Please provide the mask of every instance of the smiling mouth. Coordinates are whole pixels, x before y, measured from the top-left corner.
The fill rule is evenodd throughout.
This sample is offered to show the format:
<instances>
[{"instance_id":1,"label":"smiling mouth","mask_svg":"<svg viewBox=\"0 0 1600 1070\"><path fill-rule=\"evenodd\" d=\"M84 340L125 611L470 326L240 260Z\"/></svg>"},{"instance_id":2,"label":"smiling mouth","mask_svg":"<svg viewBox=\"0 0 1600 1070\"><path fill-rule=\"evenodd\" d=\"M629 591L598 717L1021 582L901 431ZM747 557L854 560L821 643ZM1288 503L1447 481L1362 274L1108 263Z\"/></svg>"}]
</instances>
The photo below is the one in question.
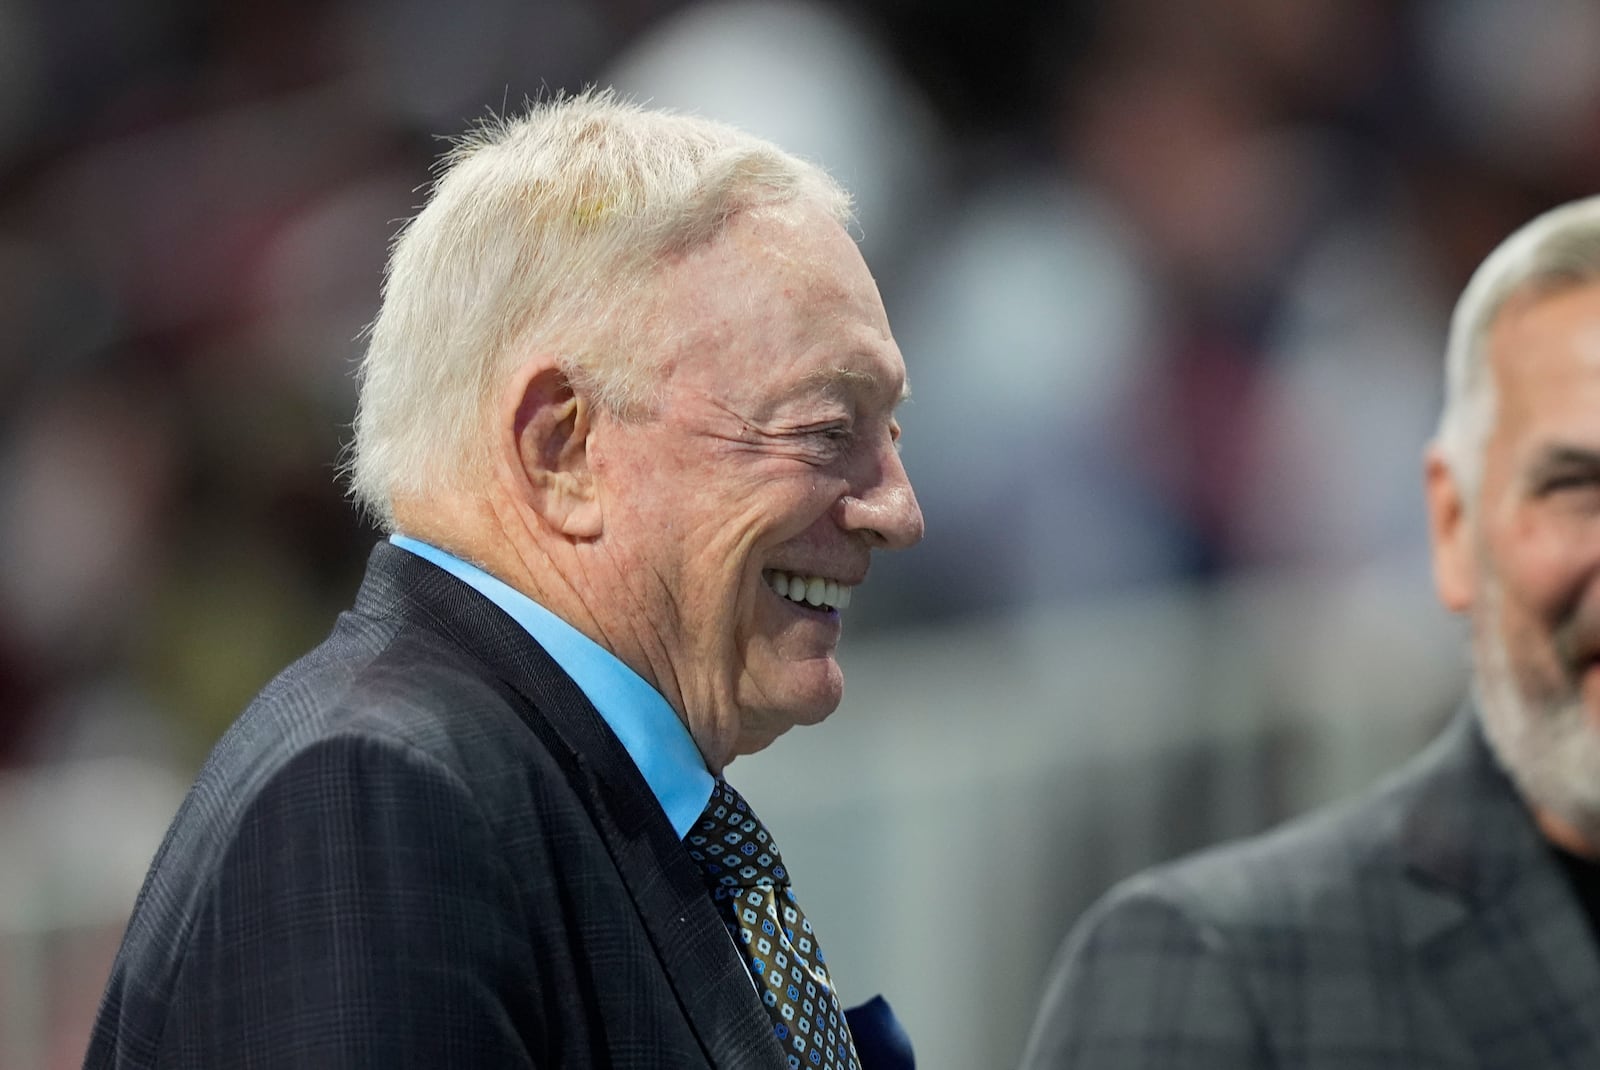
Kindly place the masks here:
<instances>
[{"instance_id":1,"label":"smiling mouth","mask_svg":"<svg viewBox=\"0 0 1600 1070\"><path fill-rule=\"evenodd\" d=\"M850 605L852 587L824 577L789 573L778 570L771 569L763 571L763 577L770 589L780 596L800 605L822 610L843 610Z\"/></svg>"}]
</instances>

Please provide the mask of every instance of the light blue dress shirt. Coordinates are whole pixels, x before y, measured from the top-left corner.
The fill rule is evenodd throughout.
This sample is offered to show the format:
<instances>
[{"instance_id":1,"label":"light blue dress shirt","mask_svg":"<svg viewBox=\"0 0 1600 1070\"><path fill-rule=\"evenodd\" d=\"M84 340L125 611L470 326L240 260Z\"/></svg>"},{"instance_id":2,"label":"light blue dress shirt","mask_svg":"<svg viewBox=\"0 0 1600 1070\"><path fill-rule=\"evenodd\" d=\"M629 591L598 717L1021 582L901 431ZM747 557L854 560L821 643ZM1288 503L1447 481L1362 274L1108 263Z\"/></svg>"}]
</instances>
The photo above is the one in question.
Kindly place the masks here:
<instances>
[{"instance_id":1,"label":"light blue dress shirt","mask_svg":"<svg viewBox=\"0 0 1600 1070\"><path fill-rule=\"evenodd\" d=\"M398 533L390 536L390 542L440 567L484 595L515 620L577 684L627 750L679 837L685 837L700 817L713 792L714 781L686 726L663 696L623 662L543 606L474 565L422 541Z\"/></svg>"}]
</instances>

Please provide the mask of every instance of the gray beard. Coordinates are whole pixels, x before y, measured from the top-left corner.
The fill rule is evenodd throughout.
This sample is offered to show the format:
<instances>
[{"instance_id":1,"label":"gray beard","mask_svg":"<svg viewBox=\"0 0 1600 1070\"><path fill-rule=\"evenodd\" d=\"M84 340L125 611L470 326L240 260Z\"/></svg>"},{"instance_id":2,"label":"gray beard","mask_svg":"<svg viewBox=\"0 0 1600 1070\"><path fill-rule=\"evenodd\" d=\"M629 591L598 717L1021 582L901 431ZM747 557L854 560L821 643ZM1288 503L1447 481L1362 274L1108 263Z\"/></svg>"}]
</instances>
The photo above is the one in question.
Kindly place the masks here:
<instances>
[{"instance_id":1,"label":"gray beard","mask_svg":"<svg viewBox=\"0 0 1600 1070\"><path fill-rule=\"evenodd\" d=\"M1473 621L1474 689L1485 734L1496 757L1530 806L1546 810L1573 826L1588 843L1600 846L1600 734L1590 725L1581 694L1575 692L1548 700L1531 698L1519 687L1511 667L1508 649L1499 624L1500 587L1497 579L1488 586L1485 611Z\"/></svg>"}]
</instances>

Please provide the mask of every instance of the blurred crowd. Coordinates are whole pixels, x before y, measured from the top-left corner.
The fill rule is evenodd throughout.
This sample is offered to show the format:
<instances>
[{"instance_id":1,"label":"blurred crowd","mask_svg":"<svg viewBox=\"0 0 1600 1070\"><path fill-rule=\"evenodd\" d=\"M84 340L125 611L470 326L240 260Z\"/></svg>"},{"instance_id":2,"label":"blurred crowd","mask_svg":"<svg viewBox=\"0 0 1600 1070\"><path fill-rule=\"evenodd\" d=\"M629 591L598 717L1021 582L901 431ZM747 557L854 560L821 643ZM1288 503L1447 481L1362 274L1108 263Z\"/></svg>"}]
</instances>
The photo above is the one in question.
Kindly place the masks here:
<instances>
[{"instance_id":1,"label":"blurred crowd","mask_svg":"<svg viewBox=\"0 0 1600 1070\"><path fill-rule=\"evenodd\" d=\"M336 478L365 325L376 312L387 241L419 204L446 137L537 95L598 85L737 123L825 164L858 196L859 235L912 372L904 455L927 517L928 539L913 553L885 558L851 610L851 635L908 627L969 629L1166 589L1218 589L1242 577L1319 577L1353 585L1426 584L1419 455L1436 415L1444 330L1452 300L1481 255L1516 225L1547 206L1600 188L1600 7L1591 0L839 0L290 0L267 6L200 0L0 0L0 847L0 1064L74 1066L134 887L190 771L229 720L275 670L319 639L353 590L374 534L346 503Z\"/></svg>"},{"instance_id":2,"label":"blurred crowd","mask_svg":"<svg viewBox=\"0 0 1600 1070\"><path fill-rule=\"evenodd\" d=\"M814 0L462 0L292 0L279 4L0 0L0 765L111 753L193 762L272 670L317 639L351 591L373 534L345 503L335 477L364 325L375 312L387 240L420 202L441 138L530 96L593 84L731 120L823 162L857 193L861 236L913 375L905 454L929 523L925 546L882 564L857 615L864 629L1007 611L1166 584L1204 584L1248 570L1422 570L1418 454L1435 418L1444 321L1467 272L1498 238L1543 206L1600 188L1600 8L1587 0L1215 0L818 2Z\"/></svg>"}]
</instances>

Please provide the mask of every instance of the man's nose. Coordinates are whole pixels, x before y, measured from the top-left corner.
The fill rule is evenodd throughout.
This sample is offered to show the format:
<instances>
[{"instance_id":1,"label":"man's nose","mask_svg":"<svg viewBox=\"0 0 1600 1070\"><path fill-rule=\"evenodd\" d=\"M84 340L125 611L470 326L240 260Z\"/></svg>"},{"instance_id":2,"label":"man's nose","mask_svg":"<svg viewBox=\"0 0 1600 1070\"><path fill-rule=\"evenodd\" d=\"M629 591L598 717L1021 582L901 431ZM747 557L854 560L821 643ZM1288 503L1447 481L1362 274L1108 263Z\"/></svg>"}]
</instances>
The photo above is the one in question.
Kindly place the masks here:
<instances>
[{"instance_id":1,"label":"man's nose","mask_svg":"<svg viewBox=\"0 0 1600 1070\"><path fill-rule=\"evenodd\" d=\"M840 502L840 524L847 530L871 532L877 546L894 550L909 548L921 540L924 534L924 519L908 476L897 451L891 448L886 450L878 469L878 478L856 495L843 497Z\"/></svg>"}]
</instances>

